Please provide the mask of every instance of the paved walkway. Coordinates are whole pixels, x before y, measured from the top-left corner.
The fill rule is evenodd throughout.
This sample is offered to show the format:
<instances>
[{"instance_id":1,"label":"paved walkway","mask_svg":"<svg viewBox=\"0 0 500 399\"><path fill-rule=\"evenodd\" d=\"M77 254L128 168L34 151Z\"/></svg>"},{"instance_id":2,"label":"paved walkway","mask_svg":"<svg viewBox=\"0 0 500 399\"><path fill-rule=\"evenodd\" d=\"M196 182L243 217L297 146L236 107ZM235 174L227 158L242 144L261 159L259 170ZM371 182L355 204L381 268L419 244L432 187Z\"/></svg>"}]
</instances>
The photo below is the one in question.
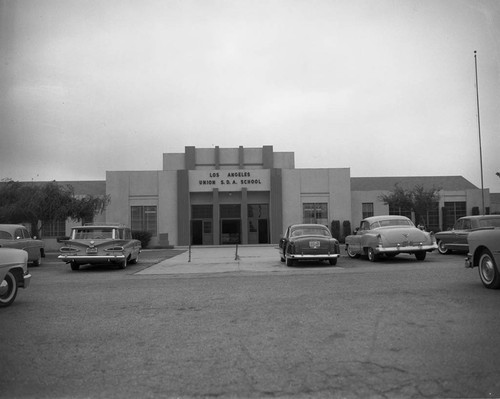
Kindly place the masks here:
<instances>
[{"instance_id":1,"label":"paved walkway","mask_svg":"<svg viewBox=\"0 0 500 399\"><path fill-rule=\"evenodd\" d=\"M236 246L200 247L192 247L190 254L188 248L183 253L159 263L137 273L139 275L170 274L184 274L238 272L244 271L253 272L264 272L284 270L287 266L280 262L278 248L275 244L271 246Z\"/></svg>"}]
</instances>

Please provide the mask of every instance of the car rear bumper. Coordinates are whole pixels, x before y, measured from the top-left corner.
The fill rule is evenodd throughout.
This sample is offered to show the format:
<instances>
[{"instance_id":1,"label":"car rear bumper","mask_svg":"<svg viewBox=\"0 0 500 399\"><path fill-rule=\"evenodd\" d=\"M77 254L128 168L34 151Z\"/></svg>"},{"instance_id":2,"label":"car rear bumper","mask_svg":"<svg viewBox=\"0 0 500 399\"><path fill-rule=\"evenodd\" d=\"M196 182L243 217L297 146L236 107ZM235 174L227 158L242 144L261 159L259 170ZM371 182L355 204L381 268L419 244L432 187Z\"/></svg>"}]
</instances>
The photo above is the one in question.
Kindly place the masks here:
<instances>
[{"instance_id":1,"label":"car rear bumper","mask_svg":"<svg viewBox=\"0 0 500 399\"><path fill-rule=\"evenodd\" d=\"M420 245L402 246L398 245L393 247L374 247L375 253L411 253L424 251L429 252L437 249L438 248L437 244L432 244L430 245Z\"/></svg>"},{"instance_id":2,"label":"car rear bumper","mask_svg":"<svg viewBox=\"0 0 500 399\"><path fill-rule=\"evenodd\" d=\"M287 257L291 259L298 260L323 260L336 259L340 257L340 254L287 254Z\"/></svg>"},{"instance_id":3,"label":"car rear bumper","mask_svg":"<svg viewBox=\"0 0 500 399\"><path fill-rule=\"evenodd\" d=\"M127 257L123 254L117 254L115 255L103 255L89 256L67 255L59 255L58 258L67 263L74 262L83 264L92 263L101 263L112 262L123 261Z\"/></svg>"}]
</instances>

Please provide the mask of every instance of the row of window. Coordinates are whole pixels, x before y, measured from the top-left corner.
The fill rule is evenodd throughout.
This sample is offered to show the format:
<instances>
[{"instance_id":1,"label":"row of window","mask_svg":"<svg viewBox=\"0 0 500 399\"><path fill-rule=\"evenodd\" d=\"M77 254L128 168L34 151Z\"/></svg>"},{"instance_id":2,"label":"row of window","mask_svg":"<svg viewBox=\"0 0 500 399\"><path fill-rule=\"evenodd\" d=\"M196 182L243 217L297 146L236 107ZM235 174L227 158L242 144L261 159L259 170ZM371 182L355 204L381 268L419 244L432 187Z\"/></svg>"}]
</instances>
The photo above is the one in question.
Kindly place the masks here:
<instances>
[{"instance_id":1,"label":"row of window","mask_svg":"<svg viewBox=\"0 0 500 399\"><path fill-rule=\"evenodd\" d=\"M446 230L452 227L456 220L461 217L466 216L466 202L445 202L443 210L443 229ZM427 210L425 215L415 215L417 224L422 224L430 230L434 230L435 231L440 229L439 222L439 203L435 202L430 209ZM398 215L405 216L411 219L412 218L412 214L411 210L389 206L389 215ZM374 216L374 203L362 203L362 219L369 217Z\"/></svg>"},{"instance_id":2,"label":"row of window","mask_svg":"<svg viewBox=\"0 0 500 399\"><path fill-rule=\"evenodd\" d=\"M149 231L153 236L157 236L157 206L131 206L131 231ZM303 223L314 223L318 224L329 225L328 214L328 203L303 203ZM443 213L443 230L451 227L457 219L466 215L466 202L445 202ZM439 204L435 202L435 206L428 210L425 215L417 215L420 220L416 223L422 223L430 229L439 230ZM65 235L66 225L66 221L53 221L55 222L45 223L42 228L44 237L57 237ZM198 205L192 207L192 219L212 219L212 205ZM221 218L240 218L240 206L236 204L226 204L221 207ZM250 218L257 214L264 212L268 212L267 205L251 205L248 209ZM362 203L362 218L374 216L374 203ZM389 206L389 214L406 216L411 218L411 211L400 208Z\"/></svg>"}]
</instances>

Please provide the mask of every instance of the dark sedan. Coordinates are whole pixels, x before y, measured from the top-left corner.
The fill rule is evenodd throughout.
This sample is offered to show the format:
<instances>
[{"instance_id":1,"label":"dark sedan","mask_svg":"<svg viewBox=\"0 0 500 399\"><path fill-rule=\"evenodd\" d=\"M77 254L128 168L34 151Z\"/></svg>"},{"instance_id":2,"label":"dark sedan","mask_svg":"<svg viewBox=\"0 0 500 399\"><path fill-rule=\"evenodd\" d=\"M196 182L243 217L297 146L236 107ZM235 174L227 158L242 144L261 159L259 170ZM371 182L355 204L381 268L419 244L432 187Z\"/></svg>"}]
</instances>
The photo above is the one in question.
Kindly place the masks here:
<instances>
[{"instance_id":1,"label":"dark sedan","mask_svg":"<svg viewBox=\"0 0 500 399\"><path fill-rule=\"evenodd\" d=\"M317 224L296 224L288 227L284 235L279 242L279 246L280 258L282 262L286 262L286 266L292 266L298 261L328 261L331 265L335 265L340 254L338 240L333 238L328 228L325 226Z\"/></svg>"},{"instance_id":2,"label":"dark sedan","mask_svg":"<svg viewBox=\"0 0 500 399\"><path fill-rule=\"evenodd\" d=\"M467 239L470 232L476 230L488 227L500 227L500 215L477 215L475 216L468 216L460 218L455 222L454 227L450 230L436 233L435 236L438 246L438 251L442 254L446 254L452 251L468 252L468 244Z\"/></svg>"}]
</instances>

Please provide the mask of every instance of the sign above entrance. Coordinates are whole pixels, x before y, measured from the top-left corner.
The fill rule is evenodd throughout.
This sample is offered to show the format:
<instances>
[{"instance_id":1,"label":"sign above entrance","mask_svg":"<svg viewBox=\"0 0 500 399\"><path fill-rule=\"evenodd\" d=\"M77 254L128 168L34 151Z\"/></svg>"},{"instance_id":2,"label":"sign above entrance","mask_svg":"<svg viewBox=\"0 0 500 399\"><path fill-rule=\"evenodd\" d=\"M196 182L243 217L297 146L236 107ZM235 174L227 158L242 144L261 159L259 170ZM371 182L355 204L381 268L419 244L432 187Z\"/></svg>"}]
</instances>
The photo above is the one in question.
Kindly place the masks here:
<instances>
[{"instance_id":1,"label":"sign above entrance","mask_svg":"<svg viewBox=\"0 0 500 399\"><path fill-rule=\"evenodd\" d=\"M250 191L270 191L270 170L229 170L221 169L219 170L195 170L189 171L189 188L190 192L204 192L211 191L216 188L220 191L241 191L242 188L246 188Z\"/></svg>"}]
</instances>

